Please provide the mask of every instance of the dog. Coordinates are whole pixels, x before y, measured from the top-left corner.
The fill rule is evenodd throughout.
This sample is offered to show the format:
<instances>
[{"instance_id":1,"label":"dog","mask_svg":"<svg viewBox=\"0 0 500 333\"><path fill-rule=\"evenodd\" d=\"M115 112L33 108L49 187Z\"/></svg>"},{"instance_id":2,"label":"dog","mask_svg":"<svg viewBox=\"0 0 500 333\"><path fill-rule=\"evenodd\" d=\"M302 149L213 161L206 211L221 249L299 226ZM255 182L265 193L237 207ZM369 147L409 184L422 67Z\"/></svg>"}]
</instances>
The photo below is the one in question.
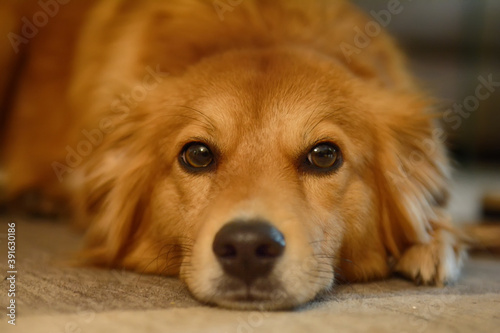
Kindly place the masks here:
<instances>
[{"instance_id":1,"label":"dog","mask_svg":"<svg viewBox=\"0 0 500 333\"><path fill-rule=\"evenodd\" d=\"M1 83L3 112L2 162L2 200L12 201L28 192L37 193L40 211L51 211L67 204L80 224L87 228L82 260L89 265L124 268L143 273L179 275L195 298L202 302L235 309L288 309L304 304L339 283L382 279L397 273L423 285L443 285L457 280L465 254L464 241L452 224L446 209L450 168L443 142L443 132L435 123L434 100L422 92L406 68L405 60L393 41L377 24L347 1L257 0L230 1L218 0L118 0L72 1L2 3L3 27L10 44L2 46L0 64L7 74ZM370 41L364 48L355 43L361 34ZM378 29L376 34L362 30L370 26Z\"/></svg>"}]
</instances>

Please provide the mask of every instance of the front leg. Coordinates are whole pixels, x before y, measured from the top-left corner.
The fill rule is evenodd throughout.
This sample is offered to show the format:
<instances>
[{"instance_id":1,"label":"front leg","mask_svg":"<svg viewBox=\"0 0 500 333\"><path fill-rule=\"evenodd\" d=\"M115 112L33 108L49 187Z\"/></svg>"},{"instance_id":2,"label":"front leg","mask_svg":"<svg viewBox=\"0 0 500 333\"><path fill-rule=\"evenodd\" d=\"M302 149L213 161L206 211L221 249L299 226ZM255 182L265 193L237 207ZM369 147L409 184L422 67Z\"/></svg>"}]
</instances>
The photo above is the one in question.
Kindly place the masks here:
<instances>
[{"instance_id":1,"label":"front leg","mask_svg":"<svg viewBox=\"0 0 500 333\"><path fill-rule=\"evenodd\" d=\"M410 247L405 251L395 266L394 271L414 281L418 284L427 285L435 285L442 286L456 281L463 265L463 261L466 255L465 247L455 234L445 229L437 229L431 234L432 240L426 244L417 244Z\"/></svg>"}]
</instances>

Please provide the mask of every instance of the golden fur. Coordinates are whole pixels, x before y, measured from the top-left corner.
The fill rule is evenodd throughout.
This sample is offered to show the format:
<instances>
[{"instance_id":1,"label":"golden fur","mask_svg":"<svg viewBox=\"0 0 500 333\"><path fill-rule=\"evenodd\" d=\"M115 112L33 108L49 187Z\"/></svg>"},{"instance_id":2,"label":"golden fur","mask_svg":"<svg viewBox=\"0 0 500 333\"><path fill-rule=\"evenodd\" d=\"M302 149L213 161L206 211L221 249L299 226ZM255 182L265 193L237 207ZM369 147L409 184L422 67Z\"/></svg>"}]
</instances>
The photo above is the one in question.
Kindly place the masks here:
<instances>
[{"instance_id":1,"label":"golden fur","mask_svg":"<svg viewBox=\"0 0 500 333\"><path fill-rule=\"evenodd\" d=\"M34 187L55 199L73 197L75 217L88 227L85 259L91 264L129 268L135 271L180 276L197 299L227 307L276 309L296 306L331 288L335 280L362 281L384 278L396 271L422 284L442 284L457 279L463 253L446 212L448 162L433 121L432 101L422 94L407 73L403 59L385 32L373 38L369 47L347 59L338 45L354 41L354 26L363 27L370 20L345 1L245 0L219 17L212 0L177 0L165 1L105 0L92 2L75 1L61 7L61 12L24 48L30 52L11 101L2 154L6 198L11 199ZM264 217L282 232L287 242L286 251L267 281L279 289L260 302L240 302L232 300L215 286L223 274L210 248L217 230L233 219ZM341 148L344 160L341 169L325 176L300 171L298 160L315 142L332 141ZM179 165L178 156L184 144L194 140L207 142L218 148L220 157L215 171L197 175L189 174ZM72 151L86 152L79 159L68 152ZM39 10L33 2L29 13Z\"/></svg>"}]
</instances>

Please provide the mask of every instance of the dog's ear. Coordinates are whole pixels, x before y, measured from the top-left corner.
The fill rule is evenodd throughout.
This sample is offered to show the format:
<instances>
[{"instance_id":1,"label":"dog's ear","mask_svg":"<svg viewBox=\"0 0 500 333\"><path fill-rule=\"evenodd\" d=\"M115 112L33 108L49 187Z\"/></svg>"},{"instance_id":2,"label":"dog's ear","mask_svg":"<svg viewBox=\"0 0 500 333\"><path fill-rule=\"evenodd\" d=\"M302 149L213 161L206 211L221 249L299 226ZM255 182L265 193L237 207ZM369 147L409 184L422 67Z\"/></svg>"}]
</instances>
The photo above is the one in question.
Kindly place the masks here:
<instances>
[{"instance_id":1,"label":"dog's ear","mask_svg":"<svg viewBox=\"0 0 500 333\"><path fill-rule=\"evenodd\" d=\"M448 223L443 210L448 197L447 186L449 175L449 168L443 142L444 134L441 129L434 126L436 115L424 110L428 110L426 103L421 101L410 101L402 99L401 101L393 101L393 105L398 105L398 110L384 116L383 124L378 132L377 164L379 196L381 204L381 227L385 245L388 252L397 259L410 245L429 242L433 231L438 225L443 226Z\"/></svg>"},{"instance_id":2,"label":"dog's ear","mask_svg":"<svg viewBox=\"0 0 500 333\"><path fill-rule=\"evenodd\" d=\"M96 265L111 266L118 264L127 251L126 245L131 243L131 239L141 224L147 223L147 208L152 188L154 173L154 163L150 149L139 133L127 133L129 129L135 128L130 124L126 124L109 135L90 157L78 176L79 192L76 198L77 216L88 228L86 236L86 247L82 253L83 262Z\"/></svg>"}]
</instances>

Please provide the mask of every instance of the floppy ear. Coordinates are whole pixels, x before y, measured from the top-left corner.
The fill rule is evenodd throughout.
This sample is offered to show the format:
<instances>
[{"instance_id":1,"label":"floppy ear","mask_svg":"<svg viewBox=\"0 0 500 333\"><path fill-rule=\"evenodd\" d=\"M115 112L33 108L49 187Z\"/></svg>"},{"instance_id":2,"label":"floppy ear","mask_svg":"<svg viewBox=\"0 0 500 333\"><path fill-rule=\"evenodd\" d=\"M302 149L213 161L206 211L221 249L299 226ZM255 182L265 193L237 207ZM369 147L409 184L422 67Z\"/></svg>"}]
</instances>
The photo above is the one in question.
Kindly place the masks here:
<instances>
[{"instance_id":1,"label":"floppy ear","mask_svg":"<svg viewBox=\"0 0 500 333\"><path fill-rule=\"evenodd\" d=\"M435 115L431 114L425 102L416 100L392 100L392 105L397 105L399 109L384 117L384 123L378 132L377 175L378 180L379 196L381 204L381 229L387 251L397 260L410 245L428 243L431 239L433 230L439 227L448 227L449 220L443 209L448 198L447 183L449 176L449 168L442 140L444 135L441 129L435 127L434 120Z\"/></svg>"},{"instance_id":2,"label":"floppy ear","mask_svg":"<svg viewBox=\"0 0 500 333\"><path fill-rule=\"evenodd\" d=\"M131 239L135 234L141 224L147 223L147 216L146 211L150 197L155 172L154 167L153 155L147 141L147 136L140 130L140 126L132 120L116 129L109 135L92 155L81 171L78 181L80 183L78 187L79 192L76 198L77 216L88 228L86 236L86 247L82 255L84 261L97 265L111 266L118 264L128 250L125 246L131 243Z\"/></svg>"}]
</instances>

